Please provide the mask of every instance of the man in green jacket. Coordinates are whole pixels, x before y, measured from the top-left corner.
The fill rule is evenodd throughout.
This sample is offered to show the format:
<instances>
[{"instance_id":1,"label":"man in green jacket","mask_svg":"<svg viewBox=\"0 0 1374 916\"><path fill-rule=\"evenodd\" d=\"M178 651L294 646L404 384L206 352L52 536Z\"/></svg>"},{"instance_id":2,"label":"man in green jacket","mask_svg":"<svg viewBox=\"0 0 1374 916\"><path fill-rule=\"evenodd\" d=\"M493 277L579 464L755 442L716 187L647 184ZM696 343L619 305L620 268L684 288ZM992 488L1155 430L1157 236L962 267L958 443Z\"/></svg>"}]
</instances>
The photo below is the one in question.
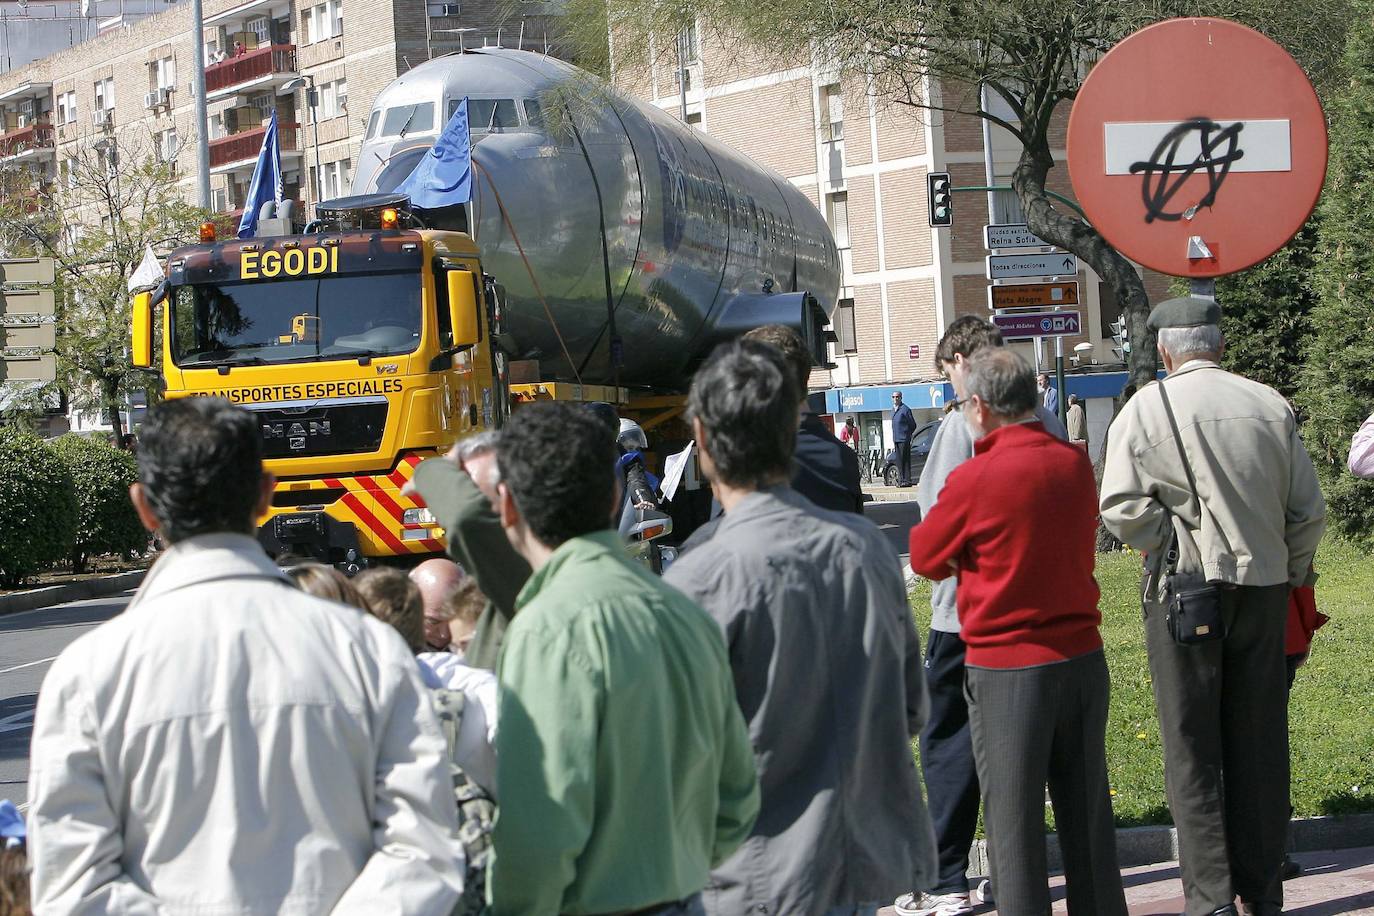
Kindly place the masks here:
<instances>
[{"instance_id":1,"label":"man in green jacket","mask_svg":"<svg viewBox=\"0 0 1374 916\"><path fill-rule=\"evenodd\" d=\"M464 656L465 664L495 671L501 643L515 609L518 594L530 577L529 563L509 544L495 510L499 477L496 458L497 432L483 432L463 439L444 457L421 462L405 491L417 490L446 534L450 556L472 575L488 601Z\"/></svg>"},{"instance_id":2,"label":"man in green jacket","mask_svg":"<svg viewBox=\"0 0 1374 916\"><path fill-rule=\"evenodd\" d=\"M613 444L597 421L581 408L553 403L522 408L498 440L497 514L508 539L534 572L516 600L497 670L501 689L497 776L503 802L493 836L496 855L489 889L496 916L511 914L697 914L710 869L731 854L747 838L760 806L753 751L738 704L721 630L701 608L628 559L610 521L618 499Z\"/></svg>"}]
</instances>

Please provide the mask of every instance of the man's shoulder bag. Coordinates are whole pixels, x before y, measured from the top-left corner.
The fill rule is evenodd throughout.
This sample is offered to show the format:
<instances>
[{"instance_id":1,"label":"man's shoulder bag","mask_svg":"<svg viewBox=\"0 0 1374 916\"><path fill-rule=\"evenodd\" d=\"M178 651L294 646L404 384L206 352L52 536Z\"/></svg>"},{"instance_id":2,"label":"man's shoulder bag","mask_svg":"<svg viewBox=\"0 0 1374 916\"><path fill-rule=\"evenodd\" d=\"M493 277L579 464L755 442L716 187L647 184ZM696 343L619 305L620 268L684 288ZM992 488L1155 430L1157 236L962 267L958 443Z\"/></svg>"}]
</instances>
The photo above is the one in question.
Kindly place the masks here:
<instances>
[{"instance_id":1,"label":"man's shoulder bag","mask_svg":"<svg viewBox=\"0 0 1374 916\"><path fill-rule=\"evenodd\" d=\"M1179 644L1190 645L1220 640L1227 634L1222 608L1221 585L1207 580L1203 571L1179 573L1177 569L1179 554L1178 533L1171 520L1172 539L1165 561L1164 578L1166 625L1171 637ZM1162 382L1155 386L1159 391L1188 483L1197 517L1202 518L1202 507L1194 476L1182 444L1180 433L1166 390L1166 385Z\"/></svg>"},{"instance_id":2,"label":"man's shoulder bag","mask_svg":"<svg viewBox=\"0 0 1374 916\"><path fill-rule=\"evenodd\" d=\"M491 796L469 777L455 760L459 730L461 726L465 697L461 690L447 688L437 688L430 691L448 748L449 766L459 817L459 838L465 854L464 892L450 916L485 916L489 911L485 897L488 870L492 860L492 833L497 808Z\"/></svg>"}]
</instances>

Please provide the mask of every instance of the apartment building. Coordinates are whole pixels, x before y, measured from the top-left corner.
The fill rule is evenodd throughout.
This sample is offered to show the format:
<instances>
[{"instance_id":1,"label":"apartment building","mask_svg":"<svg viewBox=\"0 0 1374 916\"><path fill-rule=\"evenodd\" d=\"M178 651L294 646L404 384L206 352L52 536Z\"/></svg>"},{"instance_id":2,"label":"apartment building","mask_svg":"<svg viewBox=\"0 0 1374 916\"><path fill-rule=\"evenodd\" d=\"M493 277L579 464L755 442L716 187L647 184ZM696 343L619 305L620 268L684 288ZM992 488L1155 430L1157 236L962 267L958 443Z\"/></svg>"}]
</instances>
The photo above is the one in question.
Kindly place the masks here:
<instances>
[{"instance_id":1,"label":"apartment building","mask_svg":"<svg viewBox=\"0 0 1374 916\"><path fill-rule=\"evenodd\" d=\"M939 380L933 364L935 346L946 325L962 314L991 315L982 231L984 224L1023 222L1020 206L1011 190L958 192L954 196L954 225L948 229L928 228L927 173L948 170L955 188L1008 187L1020 150L1012 135L974 116L897 103L864 75L809 62L781 68L740 47L701 40L691 29L673 54L654 55L650 66L621 69L615 76L619 88L657 105L780 172L825 213L842 256L842 287L832 326L840 342L831 346L835 370L812 374L813 397L823 391L825 411L838 419L854 414L860 423L864 449L890 447L891 390L900 390L919 418L935 418L953 392ZM1079 372L1112 361L1110 324L1121 312L1108 291L1086 267L1078 276L1084 333L1064 340L1065 363ZM1069 387L1089 398L1090 442L1100 443L1111 414L1109 398L1120 390L1125 373L1102 373L1074 380ZM925 90L937 106L977 111L977 90L926 83ZM1063 163L1067 108L1054 121L1054 156ZM1072 198L1066 167L1052 170L1049 189ZM1144 272L1152 300L1167 295L1168 278ZM1039 364L1053 370L1054 346L1046 342L1039 355ZM1075 345L1092 343L1093 349L1074 364ZM1037 358L1030 343L1017 345L1030 360Z\"/></svg>"},{"instance_id":2,"label":"apartment building","mask_svg":"<svg viewBox=\"0 0 1374 916\"><path fill-rule=\"evenodd\" d=\"M43 0L37 3L26 0L0 0L0 74L92 39L101 34L128 26L183 0Z\"/></svg>"},{"instance_id":3,"label":"apartment building","mask_svg":"<svg viewBox=\"0 0 1374 916\"><path fill-rule=\"evenodd\" d=\"M286 195L308 208L317 200L347 194L373 99L388 82L431 57L490 41L543 49L557 20L554 4L522 2L514 13L500 0L379 0L205 0L204 34L207 125L195 125L193 87L195 60L190 3L169 6L157 14L0 75L0 169L18 170L32 194L45 199L59 193L71 159L103 149L116 169L119 155L151 155L172 165L189 197L195 195L197 129L208 131L213 210L239 215L270 117L277 113Z\"/></svg>"}]
</instances>

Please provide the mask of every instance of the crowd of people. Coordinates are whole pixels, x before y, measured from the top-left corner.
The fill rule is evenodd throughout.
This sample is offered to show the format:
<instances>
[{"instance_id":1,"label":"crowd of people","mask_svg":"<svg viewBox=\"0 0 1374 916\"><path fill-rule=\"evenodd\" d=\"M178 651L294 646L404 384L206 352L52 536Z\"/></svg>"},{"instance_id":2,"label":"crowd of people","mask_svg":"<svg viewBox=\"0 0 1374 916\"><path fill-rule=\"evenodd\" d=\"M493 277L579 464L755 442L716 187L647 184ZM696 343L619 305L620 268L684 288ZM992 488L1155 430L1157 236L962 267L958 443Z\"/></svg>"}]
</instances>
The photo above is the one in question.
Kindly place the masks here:
<instances>
[{"instance_id":1,"label":"crowd of people","mask_svg":"<svg viewBox=\"0 0 1374 916\"><path fill-rule=\"evenodd\" d=\"M896 554L862 513L854 454L804 409L810 359L796 333L772 326L720 347L693 377L686 414L719 510L661 578L629 560L615 528L639 438L584 407L555 403L522 407L503 430L473 436L418 467L410 484L446 531L449 553L409 572L372 568L351 580L321 564L279 569L251 536L274 491L251 414L217 398L182 399L149 409L131 498L144 525L168 544L126 612L77 640L55 662L41 690L34 728L27 842L35 913L384 913L858 916L891 904L901 916L959 916L973 911L967 860L981 806L994 873L980 896L1011 916L1044 916L1050 908L1044 829L1045 791L1054 807L1071 914L1125 914L1104 748L1110 694L1093 557L1098 519L1144 555L1143 625L1164 742L1169 802L1178 830L1188 916L1280 913L1288 788L1284 634L1291 588L1308 584L1325 508L1290 408L1274 391L1223 370L1216 304L1190 298L1160 304L1150 317L1168 377L1131 398L1110 430L1100 498L1071 408L1068 432L1044 402L1033 371L982 318L958 318L940 339L935 362L957 394L915 487L921 520L910 532L910 567L933 581L931 634L923 652Z\"/></svg>"}]
</instances>

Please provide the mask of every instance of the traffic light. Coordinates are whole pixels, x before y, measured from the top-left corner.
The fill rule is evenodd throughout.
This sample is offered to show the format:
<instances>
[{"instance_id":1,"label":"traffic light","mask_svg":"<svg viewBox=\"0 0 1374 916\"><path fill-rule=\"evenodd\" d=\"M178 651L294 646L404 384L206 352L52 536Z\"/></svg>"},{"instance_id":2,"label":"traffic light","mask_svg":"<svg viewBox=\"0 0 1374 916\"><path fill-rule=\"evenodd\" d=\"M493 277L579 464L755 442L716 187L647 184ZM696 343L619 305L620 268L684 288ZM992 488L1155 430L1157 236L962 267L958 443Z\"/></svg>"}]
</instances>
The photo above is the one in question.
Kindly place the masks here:
<instances>
[{"instance_id":1,"label":"traffic light","mask_svg":"<svg viewBox=\"0 0 1374 916\"><path fill-rule=\"evenodd\" d=\"M929 224L932 228L951 226L953 213L950 175L946 172L933 172L927 174L928 186Z\"/></svg>"},{"instance_id":2,"label":"traffic light","mask_svg":"<svg viewBox=\"0 0 1374 916\"><path fill-rule=\"evenodd\" d=\"M1128 337L1128 329L1124 315L1115 321L1111 322L1109 326L1112 333L1114 345L1112 351L1117 360L1123 364L1127 362L1131 347Z\"/></svg>"}]
</instances>

